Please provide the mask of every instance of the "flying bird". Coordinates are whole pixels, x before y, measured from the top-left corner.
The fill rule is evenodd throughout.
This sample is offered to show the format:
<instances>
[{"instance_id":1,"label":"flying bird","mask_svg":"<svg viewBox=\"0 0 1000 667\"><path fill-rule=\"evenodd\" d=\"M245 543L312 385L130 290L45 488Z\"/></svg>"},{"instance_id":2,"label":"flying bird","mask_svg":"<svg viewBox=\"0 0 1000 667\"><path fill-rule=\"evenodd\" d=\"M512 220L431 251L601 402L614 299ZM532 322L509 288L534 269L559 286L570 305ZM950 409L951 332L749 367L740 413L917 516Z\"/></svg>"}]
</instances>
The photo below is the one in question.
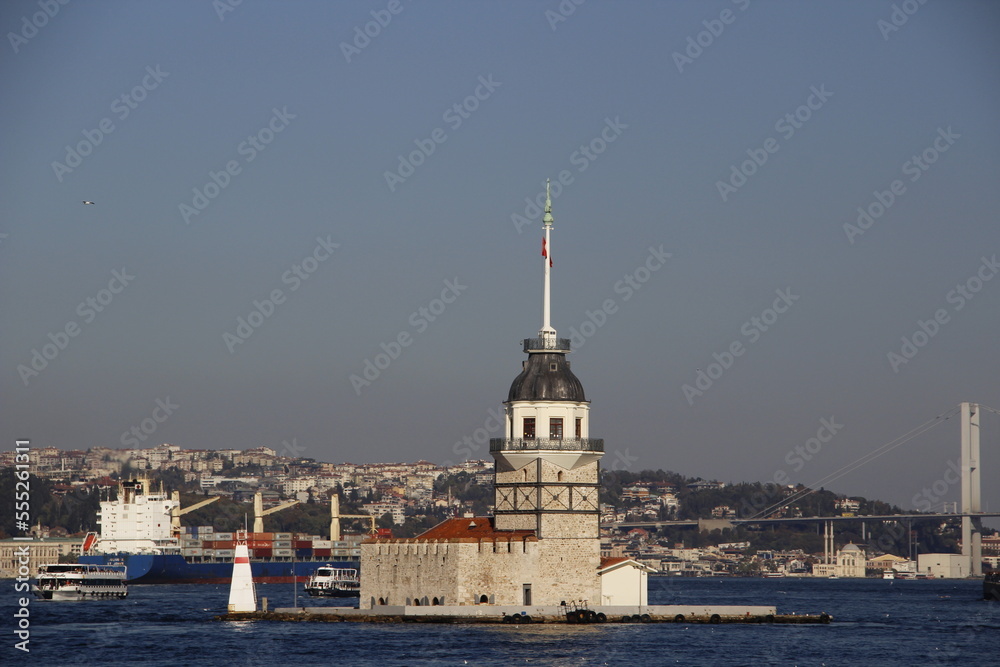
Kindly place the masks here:
<instances>
[{"instance_id":1,"label":"flying bird","mask_svg":"<svg viewBox=\"0 0 1000 667\"><path fill-rule=\"evenodd\" d=\"M96 202L85 200L84 199L82 203L85 205L94 205L95 203Z\"/></svg>"}]
</instances>

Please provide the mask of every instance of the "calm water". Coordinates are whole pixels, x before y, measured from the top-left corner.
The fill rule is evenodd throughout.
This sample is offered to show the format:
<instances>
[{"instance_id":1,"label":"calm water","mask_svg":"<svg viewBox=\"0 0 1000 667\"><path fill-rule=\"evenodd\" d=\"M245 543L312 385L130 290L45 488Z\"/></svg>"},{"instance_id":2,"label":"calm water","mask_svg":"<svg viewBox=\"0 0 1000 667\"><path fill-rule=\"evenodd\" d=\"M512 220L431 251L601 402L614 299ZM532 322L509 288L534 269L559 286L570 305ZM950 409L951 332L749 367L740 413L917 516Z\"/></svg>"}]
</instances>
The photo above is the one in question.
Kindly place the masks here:
<instances>
[{"instance_id":1,"label":"calm water","mask_svg":"<svg viewBox=\"0 0 1000 667\"><path fill-rule=\"evenodd\" d=\"M1000 604L981 601L981 583L973 581L916 581L773 579L653 579L650 584L652 603L775 604L780 613L831 613L835 621L827 626L676 625L672 624L576 626L558 625L518 626L375 625L351 623L222 623L209 620L226 608L228 586L132 586L128 600L101 602L31 602L31 654L14 650L12 614L16 596L11 582L3 582L4 643L0 665L352 665L385 667L395 665L745 665L1000 665ZM291 606L291 585L260 585L257 595L270 597L271 606Z\"/></svg>"}]
</instances>

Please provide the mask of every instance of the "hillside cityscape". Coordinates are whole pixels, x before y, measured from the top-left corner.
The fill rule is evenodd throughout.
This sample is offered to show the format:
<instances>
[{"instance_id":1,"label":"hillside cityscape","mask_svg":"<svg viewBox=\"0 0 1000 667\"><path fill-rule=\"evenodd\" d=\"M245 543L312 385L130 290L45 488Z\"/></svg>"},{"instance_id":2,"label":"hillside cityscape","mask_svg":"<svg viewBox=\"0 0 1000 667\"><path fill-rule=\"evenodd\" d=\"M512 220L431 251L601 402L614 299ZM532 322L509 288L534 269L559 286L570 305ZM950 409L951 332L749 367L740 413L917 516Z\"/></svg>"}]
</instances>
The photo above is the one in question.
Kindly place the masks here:
<instances>
[{"instance_id":1,"label":"hillside cityscape","mask_svg":"<svg viewBox=\"0 0 1000 667\"><path fill-rule=\"evenodd\" d=\"M372 516L384 535L414 537L449 517L492 515L494 473L491 461L471 460L445 466L426 461L410 463L327 463L305 458L293 439L280 451L265 446L242 450L190 450L168 444L142 449L91 448L86 450L32 449L30 459L37 537L75 539L98 529L99 501L115 498L118 480L147 477L170 491L179 491L184 506L218 495L219 501L184 516L184 526L214 526L217 530L234 531L245 526L255 493L261 493L265 509L296 499L299 504L267 516L268 530L323 535L328 531L330 494L340 494L342 513ZM663 573L687 576L787 574L801 576L835 574L824 551L820 523L732 525L730 519L859 516L859 521L837 521L835 543L839 557L849 558L856 576L877 576L883 571L916 572L918 554L960 552L960 520L860 520L867 515L902 514L901 508L873 499L845 496L829 490L748 482L731 484L663 471L602 470L601 483L602 554L612 557L632 557ZM1000 554L1000 535L983 535L983 560L995 569ZM13 452L0 453L0 487L14 487ZM344 519L345 531L364 536L370 522ZM0 520L0 538L14 535L13 516ZM697 521L696 528L655 524L675 520ZM856 563L858 548L865 555L863 564ZM69 549L63 558L71 560L78 549ZM794 494L795 502L782 504Z\"/></svg>"}]
</instances>

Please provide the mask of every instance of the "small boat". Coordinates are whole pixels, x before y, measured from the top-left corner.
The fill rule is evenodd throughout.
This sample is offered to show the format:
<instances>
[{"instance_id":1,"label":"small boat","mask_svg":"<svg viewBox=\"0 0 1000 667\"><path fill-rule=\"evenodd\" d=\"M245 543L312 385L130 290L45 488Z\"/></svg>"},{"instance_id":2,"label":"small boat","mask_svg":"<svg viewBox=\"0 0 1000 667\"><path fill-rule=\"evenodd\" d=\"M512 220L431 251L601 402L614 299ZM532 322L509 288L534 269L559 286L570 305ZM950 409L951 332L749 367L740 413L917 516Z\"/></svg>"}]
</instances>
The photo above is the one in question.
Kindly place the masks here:
<instances>
[{"instance_id":1,"label":"small boat","mask_svg":"<svg viewBox=\"0 0 1000 667\"><path fill-rule=\"evenodd\" d=\"M895 578L903 580L914 580L917 578L917 574L914 572L909 572L904 571L896 573Z\"/></svg>"},{"instance_id":2,"label":"small boat","mask_svg":"<svg viewBox=\"0 0 1000 667\"><path fill-rule=\"evenodd\" d=\"M318 568L308 581L305 590L312 597L358 597L360 593L360 582L357 569L349 568L335 568L330 565L325 565Z\"/></svg>"},{"instance_id":3,"label":"small boat","mask_svg":"<svg viewBox=\"0 0 1000 667\"><path fill-rule=\"evenodd\" d=\"M834 574L829 576L828 579L832 580L836 580L840 578L839 576Z\"/></svg>"},{"instance_id":4,"label":"small boat","mask_svg":"<svg viewBox=\"0 0 1000 667\"><path fill-rule=\"evenodd\" d=\"M784 578L786 573L781 572L765 572L763 575L764 578Z\"/></svg>"},{"instance_id":5,"label":"small boat","mask_svg":"<svg viewBox=\"0 0 1000 667\"><path fill-rule=\"evenodd\" d=\"M40 566L37 581L32 590L39 599L53 600L123 599L127 596L126 570L125 566L81 564L48 564Z\"/></svg>"},{"instance_id":6,"label":"small boat","mask_svg":"<svg viewBox=\"0 0 1000 667\"><path fill-rule=\"evenodd\" d=\"M895 571L891 570L884 570L882 574L882 579L889 580L895 579Z\"/></svg>"},{"instance_id":7,"label":"small boat","mask_svg":"<svg viewBox=\"0 0 1000 667\"><path fill-rule=\"evenodd\" d=\"M983 581L983 600L989 600L1000 602L1000 569L986 574Z\"/></svg>"}]
</instances>

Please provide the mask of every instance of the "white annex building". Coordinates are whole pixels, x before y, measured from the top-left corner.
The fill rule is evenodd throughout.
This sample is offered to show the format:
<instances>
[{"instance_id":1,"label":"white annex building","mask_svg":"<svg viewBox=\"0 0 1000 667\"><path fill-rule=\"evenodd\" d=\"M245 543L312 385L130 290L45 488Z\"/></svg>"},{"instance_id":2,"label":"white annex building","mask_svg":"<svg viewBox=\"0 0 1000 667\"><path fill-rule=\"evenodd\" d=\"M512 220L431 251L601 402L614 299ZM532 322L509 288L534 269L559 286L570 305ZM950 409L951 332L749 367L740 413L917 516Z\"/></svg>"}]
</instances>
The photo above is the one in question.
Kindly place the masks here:
<instances>
[{"instance_id":1,"label":"white annex building","mask_svg":"<svg viewBox=\"0 0 1000 667\"><path fill-rule=\"evenodd\" d=\"M412 539L371 540L361 544L361 608L383 605L557 605L588 600L590 604L617 604L615 590L625 589L629 595L645 601L645 577L630 563L601 564L599 532L599 461L604 452L603 440L589 437L589 402L567 359L571 341L559 338L550 323L551 232L554 224L548 196L543 220L544 238L542 247L544 274L542 326L537 337L524 340L524 351L528 356L510 387L505 406L505 437L491 440L490 451L496 462L494 516L450 519ZM602 571L609 574L609 589L602 592Z\"/></svg>"}]
</instances>

